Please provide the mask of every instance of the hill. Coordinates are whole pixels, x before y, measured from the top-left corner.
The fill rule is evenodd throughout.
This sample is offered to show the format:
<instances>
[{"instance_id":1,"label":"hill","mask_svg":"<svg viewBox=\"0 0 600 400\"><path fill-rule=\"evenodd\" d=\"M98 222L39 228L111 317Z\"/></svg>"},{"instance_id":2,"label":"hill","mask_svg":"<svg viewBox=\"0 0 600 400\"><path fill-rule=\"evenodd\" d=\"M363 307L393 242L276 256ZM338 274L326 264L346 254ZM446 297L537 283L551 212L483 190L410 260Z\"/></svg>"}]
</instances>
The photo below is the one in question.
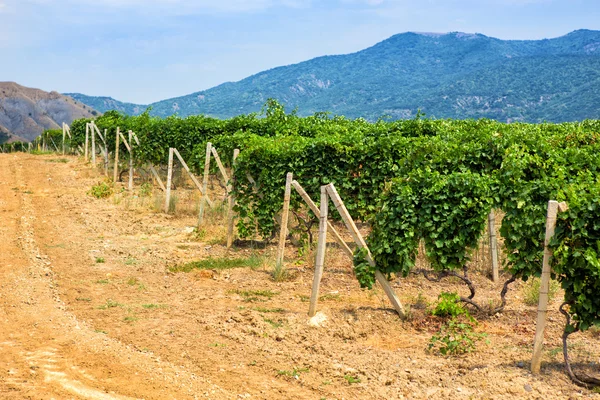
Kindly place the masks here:
<instances>
[{"instance_id":1,"label":"hill","mask_svg":"<svg viewBox=\"0 0 600 400\"><path fill-rule=\"evenodd\" d=\"M148 105L137 105L137 104L121 102L110 97L98 96L89 96L78 93L64 93L64 95L72 98L77 101L102 112L105 112L109 110L116 110L128 115L139 115L147 109Z\"/></svg>"},{"instance_id":2,"label":"hill","mask_svg":"<svg viewBox=\"0 0 600 400\"><path fill-rule=\"evenodd\" d=\"M47 92L37 89L28 88L12 82L0 82L0 143L13 140L32 140L39 135L46 129L60 129L63 122L70 123L75 119L92 117L98 113L88 106L56 92Z\"/></svg>"},{"instance_id":3,"label":"hill","mask_svg":"<svg viewBox=\"0 0 600 400\"><path fill-rule=\"evenodd\" d=\"M439 34L409 32L396 35L369 48L352 54L320 57L297 64L271 69L233 83L229 82L207 90L151 104L152 114L164 117L176 113L181 116L200 114L226 118L243 113L258 112L268 98L276 98L290 109L297 108L299 115L308 115L318 111L326 111L347 116L374 119L384 116L395 118L411 118L419 109L429 116L439 118L469 118L486 117L504 121L568 121L600 117L600 31L579 30L557 38L540 40L502 40L479 34L455 33ZM105 112L94 97L87 100L79 98ZM125 111L125 106L118 102L114 105ZM143 110L146 106L138 106L137 110Z\"/></svg>"}]
</instances>

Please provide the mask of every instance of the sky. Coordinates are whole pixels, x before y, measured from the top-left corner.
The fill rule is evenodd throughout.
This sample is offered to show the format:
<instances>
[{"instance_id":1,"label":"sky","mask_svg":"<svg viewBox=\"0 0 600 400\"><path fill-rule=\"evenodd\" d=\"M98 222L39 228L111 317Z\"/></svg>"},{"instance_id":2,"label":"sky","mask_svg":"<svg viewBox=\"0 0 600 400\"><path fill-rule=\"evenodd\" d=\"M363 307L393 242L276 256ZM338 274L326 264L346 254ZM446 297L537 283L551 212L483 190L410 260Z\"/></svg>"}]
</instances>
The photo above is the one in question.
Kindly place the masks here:
<instances>
[{"instance_id":1,"label":"sky","mask_svg":"<svg viewBox=\"0 0 600 400\"><path fill-rule=\"evenodd\" d=\"M300 62L323 55L352 53L371 46L395 34L406 32L459 32L478 33L502 39L537 39L558 37L577 29L600 29L600 0L247 0L0 0L0 81L14 81L25 86L61 92L77 92L95 96L110 96L122 101L146 104L207 89L228 81L237 81L264 70Z\"/></svg>"}]
</instances>

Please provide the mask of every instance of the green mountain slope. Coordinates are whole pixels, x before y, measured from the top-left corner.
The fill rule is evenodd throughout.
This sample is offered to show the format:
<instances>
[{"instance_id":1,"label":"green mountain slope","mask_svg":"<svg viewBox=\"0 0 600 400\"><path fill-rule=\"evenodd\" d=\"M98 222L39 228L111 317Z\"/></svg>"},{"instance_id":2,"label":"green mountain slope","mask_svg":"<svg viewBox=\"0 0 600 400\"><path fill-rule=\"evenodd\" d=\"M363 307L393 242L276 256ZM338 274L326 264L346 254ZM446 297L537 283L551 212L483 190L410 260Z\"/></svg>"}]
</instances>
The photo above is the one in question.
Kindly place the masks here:
<instances>
[{"instance_id":1,"label":"green mountain slope","mask_svg":"<svg viewBox=\"0 0 600 400\"><path fill-rule=\"evenodd\" d=\"M477 34L454 33L444 34L405 33L396 35L371 47L353 54L320 57L298 64L271 69L234 83L226 83L210 89L152 104L152 114L164 117L176 113L181 116L196 114L224 117L259 111L267 98L275 98L291 109L297 108L299 115L307 115L319 111L326 111L347 116L374 119L384 116L395 118L411 118L420 109L428 115L440 118L469 118L486 117L506 121L566 121L600 117L600 31L580 30L558 38L533 41L506 41ZM113 107L132 115L143 110L145 106L129 109L119 102ZM95 97L87 100L80 96L80 101L104 112Z\"/></svg>"},{"instance_id":2,"label":"green mountain slope","mask_svg":"<svg viewBox=\"0 0 600 400\"><path fill-rule=\"evenodd\" d=\"M144 112L148 106L146 105L140 105L129 103L121 102L110 97L98 96L89 96L78 93L64 93L64 95L71 97L76 101L87 105L103 113L109 110L116 110L128 115L138 115Z\"/></svg>"}]
</instances>

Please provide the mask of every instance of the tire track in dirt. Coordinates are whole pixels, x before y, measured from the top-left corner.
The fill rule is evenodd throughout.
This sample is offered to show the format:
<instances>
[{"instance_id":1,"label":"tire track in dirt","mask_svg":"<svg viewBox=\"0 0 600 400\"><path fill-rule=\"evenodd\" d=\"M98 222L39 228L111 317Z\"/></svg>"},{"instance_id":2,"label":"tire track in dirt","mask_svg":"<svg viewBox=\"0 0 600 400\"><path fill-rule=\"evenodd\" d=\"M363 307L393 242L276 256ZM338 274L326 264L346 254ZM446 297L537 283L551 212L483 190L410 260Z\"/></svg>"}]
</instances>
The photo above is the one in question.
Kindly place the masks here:
<instances>
[{"instance_id":1,"label":"tire track in dirt","mask_svg":"<svg viewBox=\"0 0 600 400\"><path fill-rule=\"evenodd\" d=\"M1 155L0 160L0 233L3 239L0 243L0 387L0 398L52 398L117 399L146 398L197 398L199 393L212 393L211 398L233 398L220 388L177 367L146 354L138 352L115 340L95 332L68 312L58 293L52 269L52 261L41 251L36 242L34 227L36 212L33 201L33 191L41 188L30 186L30 177L24 172L23 160L31 162L33 158L22 155Z\"/></svg>"}]
</instances>

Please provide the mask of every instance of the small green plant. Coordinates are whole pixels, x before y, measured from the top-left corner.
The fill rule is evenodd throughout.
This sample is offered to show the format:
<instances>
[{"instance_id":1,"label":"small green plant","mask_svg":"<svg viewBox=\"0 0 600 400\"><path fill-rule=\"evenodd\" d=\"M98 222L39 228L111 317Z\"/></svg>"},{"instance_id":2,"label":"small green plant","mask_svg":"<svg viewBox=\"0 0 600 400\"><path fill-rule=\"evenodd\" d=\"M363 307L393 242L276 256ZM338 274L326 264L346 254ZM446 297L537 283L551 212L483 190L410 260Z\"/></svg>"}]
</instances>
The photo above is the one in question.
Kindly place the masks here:
<instances>
[{"instance_id":1,"label":"small green plant","mask_svg":"<svg viewBox=\"0 0 600 400\"><path fill-rule=\"evenodd\" d=\"M281 308L271 308L257 307L252 308L256 311L263 313L284 313L285 311L285 309Z\"/></svg>"},{"instance_id":2,"label":"small green plant","mask_svg":"<svg viewBox=\"0 0 600 400\"><path fill-rule=\"evenodd\" d=\"M136 321L139 319L135 316L133 316L129 315L131 316L126 316L123 320L126 322L131 323Z\"/></svg>"},{"instance_id":3,"label":"small green plant","mask_svg":"<svg viewBox=\"0 0 600 400\"><path fill-rule=\"evenodd\" d=\"M174 272L189 272L195 269L206 270L224 270L238 268L252 268L250 269L258 268L263 263L263 258L257 255L252 255L247 258L236 258L232 259L223 257L215 258L211 257L206 259L169 267L169 271Z\"/></svg>"},{"instance_id":4,"label":"small green plant","mask_svg":"<svg viewBox=\"0 0 600 400\"><path fill-rule=\"evenodd\" d=\"M113 300L111 299L107 299L105 304L99 306L98 309L104 310L117 307L121 307L124 305Z\"/></svg>"},{"instance_id":5,"label":"small green plant","mask_svg":"<svg viewBox=\"0 0 600 400\"><path fill-rule=\"evenodd\" d=\"M125 265L133 265L137 264L138 260L132 257L128 257L125 261Z\"/></svg>"},{"instance_id":6,"label":"small green plant","mask_svg":"<svg viewBox=\"0 0 600 400\"><path fill-rule=\"evenodd\" d=\"M470 321L464 321L457 317L453 317L441 326L440 331L431 337L428 347L429 350L437 350L441 354L445 356L456 356L474 351L476 347L476 343L484 338L487 334L474 332L474 323Z\"/></svg>"},{"instance_id":7,"label":"small green plant","mask_svg":"<svg viewBox=\"0 0 600 400\"><path fill-rule=\"evenodd\" d=\"M264 298L270 299L279 293L268 290L231 290L227 293L237 294L243 297L243 301L248 302L257 302L266 301Z\"/></svg>"},{"instance_id":8,"label":"small green plant","mask_svg":"<svg viewBox=\"0 0 600 400\"><path fill-rule=\"evenodd\" d=\"M96 263L104 263L105 261L106 260L102 257L97 257L95 260Z\"/></svg>"},{"instance_id":9,"label":"small green plant","mask_svg":"<svg viewBox=\"0 0 600 400\"><path fill-rule=\"evenodd\" d=\"M271 319L265 318L264 319L265 323L266 322L274 328L279 328L283 326L283 322L279 321L275 321Z\"/></svg>"},{"instance_id":10,"label":"small green plant","mask_svg":"<svg viewBox=\"0 0 600 400\"><path fill-rule=\"evenodd\" d=\"M64 158L58 158L56 159L50 159L46 160L46 162L53 163L68 163L69 161L68 159Z\"/></svg>"},{"instance_id":11,"label":"small green plant","mask_svg":"<svg viewBox=\"0 0 600 400\"><path fill-rule=\"evenodd\" d=\"M88 193L88 194L99 199L106 198L112 195L113 193L113 189L111 185L107 182L98 182L95 186L94 184Z\"/></svg>"},{"instance_id":12,"label":"small green plant","mask_svg":"<svg viewBox=\"0 0 600 400\"><path fill-rule=\"evenodd\" d=\"M210 346L208 347L227 347L227 345L225 344L220 343L216 342L208 345Z\"/></svg>"},{"instance_id":13,"label":"small green plant","mask_svg":"<svg viewBox=\"0 0 600 400\"><path fill-rule=\"evenodd\" d=\"M293 368L293 370L280 370L276 373L280 376L285 376L292 377L298 379L300 375L300 373L304 373L309 372L309 368L304 367L306 368Z\"/></svg>"},{"instance_id":14,"label":"small green plant","mask_svg":"<svg viewBox=\"0 0 600 400\"><path fill-rule=\"evenodd\" d=\"M109 284L109 280L107 279L99 279L101 280L97 280L96 283L99 284Z\"/></svg>"},{"instance_id":15,"label":"small green plant","mask_svg":"<svg viewBox=\"0 0 600 400\"><path fill-rule=\"evenodd\" d=\"M429 304L425 297L423 296L422 292L419 292L412 306L415 309L427 309L429 306Z\"/></svg>"},{"instance_id":16,"label":"small green plant","mask_svg":"<svg viewBox=\"0 0 600 400\"><path fill-rule=\"evenodd\" d=\"M286 266L285 266L283 262L277 262L279 263L275 263L275 265L272 270L271 275L272 279L276 282L282 282L288 280L290 277L290 273Z\"/></svg>"},{"instance_id":17,"label":"small green plant","mask_svg":"<svg viewBox=\"0 0 600 400\"><path fill-rule=\"evenodd\" d=\"M147 182L141 185L139 191L139 196L142 197L150 197L153 191L153 187L151 183Z\"/></svg>"},{"instance_id":18,"label":"small green plant","mask_svg":"<svg viewBox=\"0 0 600 400\"><path fill-rule=\"evenodd\" d=\"M88 302L91 302L91 298L87 298L78 297L77 296L76 301Z\"/></svg>"},{"instance_id":19,"label":"small green plant","mask_svg":"<svg viewBox=\"0 0 600 400\"><path fill-rule=\"evenodd\" d=\"M525 304L531 306L538 305L539 301L539 295L540 291L541 279L539 278L532 278L530 283L526 284L523 289L523 299ZM558 282L554 280L550 280L549 284L548 293L548 300L551 301L556 295L560 287Z\"/></svg>"},{"instance_id":20,"label":"small green plant","mask_svg":"<svg viewBox=\"0 0 600 400\"><path fill-rule=\"evenodd\" d=\"M331 300L338 301L341 299L341 295L338 293L329 293L319 297L319 301L326 301Z\"/></svg>"},{"instance_id":21,"label":"small green plant","mask_svg":"<svg viewBox=\"0 0 600 400\"><path fill-rule=\"evenodd\" d=\"M145 309L158 309L167 308L168 306L169 305L161 304L155 304L149 303L151 304L142 304L142 307Z\"/></svg>"},{"instance_id":22,"label":"small green plant","mask_svg":"<svg viewBox=\"0 0 600 400\"><path fill-rule=\"evenodd\" d=\"M434 309L431 311L432 315L443 317L457 317L461 315L465 316L469 319L472 319L468 311L460 302L460 297L457 293L442 292L438 297L438 301Z\"/></svg>"},{"instance_id":23,"label":"small green plant","mask_svg":"<svg viewBox=\"0 0 600 400\"><path fill-rule=\"evenodd\" d=\"M361 379L357 377L350 375L345 375L344 378L349 384L360 383L361 381Z\"/></svg>"}]
</instances>

